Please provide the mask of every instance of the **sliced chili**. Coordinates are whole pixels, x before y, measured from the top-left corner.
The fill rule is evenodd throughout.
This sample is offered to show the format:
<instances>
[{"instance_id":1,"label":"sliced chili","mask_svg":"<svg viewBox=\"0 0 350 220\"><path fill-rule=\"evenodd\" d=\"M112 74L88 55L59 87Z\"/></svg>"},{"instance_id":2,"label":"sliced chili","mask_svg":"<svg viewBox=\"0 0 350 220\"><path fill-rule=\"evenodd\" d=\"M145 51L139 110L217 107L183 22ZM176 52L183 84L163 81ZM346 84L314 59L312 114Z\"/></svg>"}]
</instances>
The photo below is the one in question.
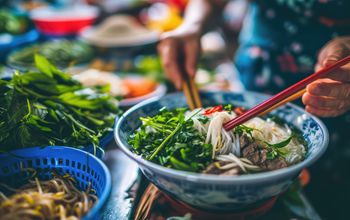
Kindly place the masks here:
<instances>
[{"instance_id":1,"label":"sliced chili","mask_svg":"<svg viewBox=\"0 0 350 220\"><path fill-rule=\"evenodd\" d=\"M209 115L216 112L221 112L223 110L223 106L221 105L217 106L211 108L204 111L203 115Z\"/></svg>"}]
</instances>

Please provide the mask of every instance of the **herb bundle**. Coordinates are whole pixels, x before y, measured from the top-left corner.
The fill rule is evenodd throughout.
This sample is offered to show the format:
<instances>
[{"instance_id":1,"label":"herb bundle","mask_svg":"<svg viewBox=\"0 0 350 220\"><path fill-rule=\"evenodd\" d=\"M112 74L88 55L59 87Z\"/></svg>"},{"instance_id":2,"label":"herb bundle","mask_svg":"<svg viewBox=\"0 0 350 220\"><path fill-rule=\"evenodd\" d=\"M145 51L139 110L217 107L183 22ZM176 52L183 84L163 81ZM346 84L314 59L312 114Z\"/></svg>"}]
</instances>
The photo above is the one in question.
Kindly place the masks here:
<instances>
[{"instance_id":1,"label":"herb bundle","mask_svg":"<svg viewBox=\"0 0 350 220\"><path fill-rule=\"evenodd\" d=\"M86 62L90 60L93 55L93 49L87 44L81 41L77 40L61 40L59 41L49 41L41 44L37 44L30 46L24 48L9 56L8 63L13 66L18 66L22 68L26 65L28 69L34 67L35 61L35 54L39 54L43 56L47 59L52 63L60 67L67 67L73 64L77 64Z\"/></svg>"},{"instance_id":2,"label":"herb bundle","mask_svg":"<svg viewBox=\"0 0 350 220\"><path fill-rule=\"evenodd\" d=\"M119 111L117 105L118 101L106 93L108 86L92 88L88 88L83 86L78 82L72 79L70 75L61 71L53 65L45 58L39 55L35 55L35 63L38 71L30 71L22 74L17 71L10 81L0 80L0 150L4 152L18 148L36 146L59 145L64 145L76 147L82 147L92 144L97 148L99 145L99 139L108 132L112 131L114 120Z\"/></svg>"},{"instance_id":3,"label":"herb bundle","mask_svg":"<svg viewBox=\"0 0 350 220\"><path fill-rule=\"evenodd\" d=\"M153 117L141 118L143 123L139 130L130 137L129 144L132 146L135 153L143 155L147 159L163 166L180 170L197 172L205 168L212 160L211 158L212 148L211 144L205 144L205 136L199 133L193 126L193 121L189 119L185 119L185 113L186 109L179 108L174 111L170 111L166 108L162 108L157 115Z\"/></svg>"}]
</instances>

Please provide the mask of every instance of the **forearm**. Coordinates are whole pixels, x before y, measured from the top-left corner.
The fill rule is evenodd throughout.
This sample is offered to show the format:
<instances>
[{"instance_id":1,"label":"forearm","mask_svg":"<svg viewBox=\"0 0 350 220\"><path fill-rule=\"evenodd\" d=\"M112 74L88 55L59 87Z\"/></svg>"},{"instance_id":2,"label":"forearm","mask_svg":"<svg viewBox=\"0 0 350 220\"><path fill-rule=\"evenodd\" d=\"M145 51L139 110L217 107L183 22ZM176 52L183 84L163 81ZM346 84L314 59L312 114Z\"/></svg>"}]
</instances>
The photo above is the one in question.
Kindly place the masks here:
<instances>
[{"instance_id":1,"label":"forearm","mask_svg":"<svg viewBox=\"0 0 350 220\"><path fill-rule=\"evenodd\" d=\"M217 26L222 16L223 9L227 2L226 0L191 0L188 4L185 13L184 17L184 21L181 28L190 29L199 33L202 34L211 29L215 26Z\"/></svg>"}]
</instances>

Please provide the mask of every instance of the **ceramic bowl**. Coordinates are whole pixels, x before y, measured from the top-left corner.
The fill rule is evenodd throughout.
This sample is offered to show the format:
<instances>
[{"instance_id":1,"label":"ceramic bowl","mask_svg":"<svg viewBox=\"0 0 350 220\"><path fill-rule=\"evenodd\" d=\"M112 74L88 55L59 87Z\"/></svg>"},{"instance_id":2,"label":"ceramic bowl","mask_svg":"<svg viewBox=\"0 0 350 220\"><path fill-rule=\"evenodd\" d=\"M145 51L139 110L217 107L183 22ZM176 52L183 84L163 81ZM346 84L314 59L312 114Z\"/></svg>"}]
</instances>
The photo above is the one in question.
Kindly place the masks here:
<instances>
[{"instance_id":1,"label":"ceramic bowl","mask_svg":"<svg viewBox=\"0 0 350 220\"><path fill-rule=\"evenodd\" d=\"M131 134L137 130L141 123L139 119L141 117L157 115L158 110L164 106L170 109L187 106L184 93L174 93L161 98L149 99L135 106L127 111L120 119L115 130L115 138L117 143L125 154L138 163L140 168L146 177L160 189L172 196L196 207L213 210L230 210L246 208L257 203L278 195L286 190L298 176L301 170L315 162L323 154L327 147L329 137L327 129L319 119L311 115L295 105L289 104L283 106L270 113L284 120L291 125L299 129L302 133L307 142L308 150L305 160L295 165L277 170L261 173L237 176L218 176L214 175L193 173L166 168L146 160L130 151L131 146L128 143L128 139ZM245 92L241 94L229 92L216 92L214 93L206 92L200 94L204 106L211 106L230 103L234 105L250 108L267 99L269 97L262 94L250 92Z\"/></svg>"}]
</instances>

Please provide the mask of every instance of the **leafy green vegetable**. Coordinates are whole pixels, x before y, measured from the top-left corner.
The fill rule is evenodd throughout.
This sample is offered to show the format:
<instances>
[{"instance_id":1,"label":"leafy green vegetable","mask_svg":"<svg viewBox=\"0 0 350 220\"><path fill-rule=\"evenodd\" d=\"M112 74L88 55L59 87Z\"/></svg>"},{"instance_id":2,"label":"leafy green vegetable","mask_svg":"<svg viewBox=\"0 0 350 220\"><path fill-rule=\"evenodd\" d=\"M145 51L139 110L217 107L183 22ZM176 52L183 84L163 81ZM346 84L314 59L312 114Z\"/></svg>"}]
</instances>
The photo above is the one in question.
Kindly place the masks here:
<instances>
[{"instance_id":1,"label":"leafy green vegetable","mask_svg":"<svg viewBox=\"0 0 350 220\"><path fill-rule=\"evenodd\" d=\"M293 135L290 136L290 137L285 140L282 141L274 144L269 143L265 141L263 141L266 146L268 150L267 157L267 159L273 159L277 157L282 157L282 158L286 156L288 152L284 149L283 148L287 146L289 144L293 137Z\"/></svg>"},{"instance_id":2,"label":"leafy green vegetable","mask_svg":"<svg viewBox=\"0 0 350 220\"><path fill-rule=\"evenodd\" d=\"M224 109L229 112L233 111L233 105L232 104L228 104L224 106Z\"/></svg>"},{"instance_id":3,"label":"leafy green vegetable","mask_svg":"<svg viewBox=\"0 0 350 220\"><path fill-rule=\"evenodd\" d=\"M282 141L277 143L273 144L266 142L264 142L267 146L275 148L282 148L288 145L292 139L293 138L292 134L290 137L285 140Z\"/></svg>"},{"instance_id":4,"label":"leafy green vegetable","mask_svg":"<svg viewBox=\"0 0 350 220\"><path fill-rule=\"evenodd\" d=\"M136 60L136 66L134 71L145 75L155 80L159 81L163 81L165 80L161 63L159 56L145 56L141 55L143 56L138 56Z\"/></svg>"},{"instance_id":5,"label":"leafy green vegetable","mask_svg":"<svg viewBox=\"0 0 350 220\"><path fill-rule=\"evenodd\" d=\"M0 12L0 33L19 34L25 32L28 26L28 20L23 16L17 15L12 12L9 10L5 9L1 9Z\"/></svg>"},{"instance_id":6,"label":"leafy green vegetable","mask_svg":"<svg viewBox=\"0 0 350 220\"><path fill-rule=\"evenodd\" d=\"M239 135L243 135L241 134L246 133L251 137L252 137L252 133L254 130L258 130L253 128L252 128L242 124L237 126L234 129L234 133L238 134Z\"/></svg>"},{"instance_id":7,"label":"leafy green vegetable","mask_svg":"<svg viewBox=\"0 0 350 220\"><path fill-rule=\"evenodd\" d=\"M186 109L179 108L174 111L170 111L163 107L156 116L153 117L141 118L143 123L138 131L129 138L129 144L133 146L133 151L138 154L142 155L147 159L164 166L180 170L193 171L195 172L204 169L212 160L211 156L212 150L212 146L205 143L205 136L199 133L193 126L193 121L185 118L185 114Z\"/></svg>"},{"instance_id":8,"label":"leafy green vegetable","mask_svg":"<svg viewBox=\"0 0 350 220\"><path fill-rule=\"evenodd\" d=\"M57 69L57 68L51 65L47 65L47 62L43 60L40 60L39 64L43 64L38 66L36 60L41 58L35 58L35 54L39 54L46 58L49 62L62 67L67 67L74 63L81 63L89 61L92 57L93 53L93 49L85 43L77 40L62 40L60 41L51 41L40 44L30 46L24 48L9 56L8 61L10 65L15 66L20 66L22 69L24 66L33 67L37 67L42 73L47 74L55 70L50 70L50 68Z\"/></svg>"},{"instance_id":9,"label":"leafy green vegetable","mask_svg":"<svg viewBox=\"0 0 350 220\"><path fill-rule=\"evenodd\" d=\"M54 145L65 145L77 147L82 147L92 144L97 148L99 145L99 140L102 136L111 131L116 116L119 112L117 105L117 100L107 94L103 93L99 88L87 88L71 78L69 74L62 72L40 55L36 55L35 58L36 65L39 71L22 73L16 72L11 80L8 81L0 80L0 150L5 151L24 147Z\"/></svg>"}]
</instances>

